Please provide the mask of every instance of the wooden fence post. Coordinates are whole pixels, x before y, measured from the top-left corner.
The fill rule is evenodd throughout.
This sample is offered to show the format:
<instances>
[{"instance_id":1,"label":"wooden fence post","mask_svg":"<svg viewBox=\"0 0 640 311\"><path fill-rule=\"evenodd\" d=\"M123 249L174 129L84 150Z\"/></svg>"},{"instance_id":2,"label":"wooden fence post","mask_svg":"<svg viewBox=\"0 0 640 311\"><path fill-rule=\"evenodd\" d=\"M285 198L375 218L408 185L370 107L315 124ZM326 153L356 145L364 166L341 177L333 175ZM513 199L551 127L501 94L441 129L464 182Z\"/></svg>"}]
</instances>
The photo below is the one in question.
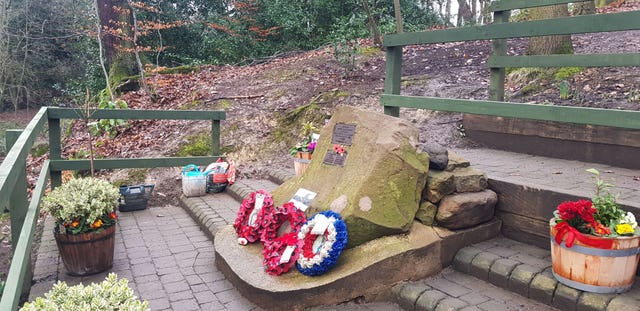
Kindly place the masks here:
<instances>
[{"instance_id":1,"label":"wooden fence post","mask_svg":"<svg viewBox=\"0 0 640 311\"><path fill-rule=\"evenodd\" d=\"M392 47L387 47L386 58L386 72L384 88L384 93L387 94L399 95L401 90L402 55L402 46L394 46ZM384 113L388 115L399 117L399 107L392 107L384 106Z\"/></svg>"},{"instance_id":2,"label":"wooden fence post","mask_svg":"<svg viewBox=\"0 0 640 311\"><path fill-rule=\"evenodd\" d=\"M505 68L501 67L490 67L489 100L498 101L504 101ZM505 56L507 49L506 45L507 41L506 39L494 39L492 42L492 56ZM494 12L494 23L496 24L508 22L510 15L510 10L505 11L498 11Z\"/></svg>"}]
</instances>

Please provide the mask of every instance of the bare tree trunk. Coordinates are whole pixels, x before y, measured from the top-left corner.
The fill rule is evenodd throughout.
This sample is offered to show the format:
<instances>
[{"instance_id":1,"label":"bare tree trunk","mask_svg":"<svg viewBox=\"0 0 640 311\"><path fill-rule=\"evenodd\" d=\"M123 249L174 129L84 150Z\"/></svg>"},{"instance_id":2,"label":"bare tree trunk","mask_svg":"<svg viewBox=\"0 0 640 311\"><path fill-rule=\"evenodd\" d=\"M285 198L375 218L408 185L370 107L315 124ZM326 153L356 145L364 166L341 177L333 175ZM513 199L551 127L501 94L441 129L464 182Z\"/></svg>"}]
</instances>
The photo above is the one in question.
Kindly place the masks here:
<instances>
[{"instance_id":1,"label":"bare tree trunk","mask_svg":"<svg viewBox=\"0 0 640 311\"><path fill-rule=\"evenodd\" d=\"M451 1L453 0L446 0L445 9L445 25L451 25Z\"/></svg>"},{"instance_id":2,"label":"bare tree trunk","mask_svg":"<svg viewBox=\"0 0 640 311\"><path fill-rule=\"evenodd\" d=\"M131 0L127 0L129 6L131 10L132 21L133 29L133 43L134 53L140 77L140 81L144 90L150 95L150 91L146 82L144 74L144 70L139 54L137 40L137 36L139 32L137 25L137 17L135 9L132 5Z\"/></svg>"},{"instance_id":3,"label":"bare tree trunk","mask_svg":"<svg viewBox=\"0 0 640 311\"><path fill-rule=\"evenodd\" d=\"M460 27L470 23L472 14L466 0L458 0L458 7L457 26Z\"/></svg>"},{"instance_id":4,"label":"bare tree trunk","mask_svg":"<svg viewBox=\"0 0 640 311\"><path fill-rule=\"evenodd\" d=\"M133 51L134 51L133 41L131 40L133 31L132 22L132 13L128 6L127 0L97 0L99 18L102 29L102 38L105 51L106 61L106 65L109 69L110 84L114 85L121 82L124 78L138 74L138 69Z\"/></svg>"},{"instance_id":5,"label":"bare tree trunk","mask_svg":"<svg viewBox=\"0 0 640 311\"><path fill-rule=\"evenodd\" d=\"M403 33L403 24L401 8L400 0L394 0L394 7L396 22L396 29L397 33Z\"/></svg>"},{"instance_id":6,"label":"bare tree trunk","mask_svg":"<svg viewBox=\"0 0 640 311\"><path fill-rule=\"evenodd\" d=\"M11 2L8 0L0 0L0 107L1 109L4 102L6 89L6 85L8 81L8 75L9 71L8 66L10 61L9 58L9 39L7 35L8 17L9 3Z\"/></svg>"},{"instance_id":7,"label":"bare tree trunk","mask_svg":"<svg viewBox=\"0 0 640 311\"><path fill-rule=\"evenodd\" d=\"M574 3L573 6L573 10L572 12L574 16L581 15L585 15L594 14L596 13L595 6L595 2L593 1L590 1L586 2L582 2Z\"/></svg>"},{"instance_id":8,"label":"bare tree trunk","mask_svg":"<svg viewBox=\"0 0 640 311\"><path fill-rule=\"evenodd\" d=\"M371 32L372 38L375 46L380 47L382 46L382 43L378 26L372 11L371 10L369 5L368 0L362 0L364 11L365 9L365 14L367 14L368 25Z\"/></svg>"},{"instance_id":9,"label":"bare tree trunk","mask_svg":"<svg viewBox=\"0 0 640 311\"><path fill-rule=\"evenodd\" d=\"M471 14L472 12L471 19L472 23L475 24L478 22L477 15L477 0L470 0L471 2Z\"/></svg>"},{"instance_id":10,"label":"bare tree trunk","mask_svg":"<svg viewBox=\"0 0 640 311\"><path fill-rule=\"evenodd\" d=\"M109 75L105 64L104 53L103 51L104 49L102 41L103 36L102 33L102 28L99 20L96 20L96 26L98 34L97 40L99 47L99 60L105 80L106 85L111 101L115 101L115 97L113 91L109 82ZM99 14L98 0L96 0L94 3L96 14L100 15Z\"/></svg>"},{"instance_id":11,"label":"bare tree trunk","mask_svg":"<svg viewBox=\"0 0 640 311\"><path fill-rule=\"evenodd\" d=\"M573 49L570 35L559 35L557 36L553 36L531 37L529 43L527 54L532 55L566 54L573 54ZM557 5L534 8L529 9L529 14L532 20L537 20L569 16L567 5L563 4L564 5Z\"/></svg>"}]
</instances>

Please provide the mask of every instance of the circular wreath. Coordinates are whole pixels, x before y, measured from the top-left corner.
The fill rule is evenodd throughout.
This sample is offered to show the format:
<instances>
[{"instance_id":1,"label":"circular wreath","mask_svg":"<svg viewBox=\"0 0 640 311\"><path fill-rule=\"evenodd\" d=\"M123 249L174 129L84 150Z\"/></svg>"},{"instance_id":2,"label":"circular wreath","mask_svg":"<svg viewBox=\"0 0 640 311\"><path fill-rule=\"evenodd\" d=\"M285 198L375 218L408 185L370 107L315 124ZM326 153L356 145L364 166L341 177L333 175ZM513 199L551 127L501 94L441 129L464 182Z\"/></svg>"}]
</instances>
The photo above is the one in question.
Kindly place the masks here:
<instances>
[{"instance_id":1,"label":"circular wreath","mask_svg":"<svg viewBox=\"0 0 640 311\"><path fill-rule=\"evenodd\" d=\"M311 217L302 227L298 235L298 240L302 241L302 249L296 263L298 270L303 274L310 276L314 276L323 274L336 265L337 260L347 243L347 229L345 224L339 214L331 211L325 211ZM326 219L330 222L324 233L317 235L312 233L313 228L316 224Z\"/></svg>"},{"instance_id":2,"label":"circular wreath","mask_svg":"<svg viewBox=\"0 0 640 311\"><path fill-rule=\"evenodd\" d=\"M306 221L306 215L291 202L287 202L282 206L275 208L275 212L269 217L262 218L262 225L263 229L261 237L261 241L264 243L270 242L276 239L279 233L282 235L285 234L279 231L286 222L289 226L289 233L298 233Z\"/></svg>"},{"instance_id":3,"label":"circular wreath","mask_svg":"<svg viewBox=\"0 0 640 311\"><path fill-rule=\"evenodd\" d=\"M265 218L273 216L273 198L266 190L259 190L249 194L249 196L243 200L239 209L233 226L239 238L238 239L239 244L245 245L248 243L252 243L260 239L263 229L262 224ZM263 206L259 211L254 212L257 194L265 195Z\"/></svg>"},{"instance_id":4,"label":"circular wreath","mask_svg":"<svg viewBox=\"0 0 640 311\"><path fill-rule=\"evenodd\" d=\"M306 220L305 214L289 201L282 206L275 209L275 213L270 217L264 217L262 223L263 229L261 239L265 246L263 250L263 254L264 258L263 263L268 274L277 275L288 272L295 263L300 251L300 244L297 238L297 235ZM289 225L288 232L279 237L278 236L279 231L285 223ZM287 247L292 247L289 259L285 261L281 261Z\"/></svg>"},{"instance_id":5,"label":"circular wreath","mask_svg":"<svg viewBox=\"0 0 640 311\"><path fill-rule=\"evenodd\" d=\"M263 263L266 273L273 275L280 275L289 271L294 265L299 256L302 244L302 241L297 239L297 232L291 232L266 243L263 250L263 257L264 255ZM287 260L282 260L284 254L288 247L292 247L289 259Z\"/></svg>"}]
</instances>

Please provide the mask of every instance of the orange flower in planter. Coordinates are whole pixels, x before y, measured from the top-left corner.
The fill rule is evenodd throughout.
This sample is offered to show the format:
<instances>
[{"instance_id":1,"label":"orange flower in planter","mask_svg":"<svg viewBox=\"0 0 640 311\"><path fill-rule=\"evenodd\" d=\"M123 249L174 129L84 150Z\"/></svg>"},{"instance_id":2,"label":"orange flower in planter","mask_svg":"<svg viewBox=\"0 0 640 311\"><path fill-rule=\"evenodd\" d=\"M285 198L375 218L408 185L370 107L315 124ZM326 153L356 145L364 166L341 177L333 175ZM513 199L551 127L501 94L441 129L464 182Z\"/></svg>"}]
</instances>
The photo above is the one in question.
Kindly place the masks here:
<instances>
[{"instance_id":1,"label":"orange flower in planter","mask_svg":"<svg viewBox=\"0 0 640 311\"><path fill-rule=\"evenodd\" d=\"M77 228L79 226L79 222L78 220L74 220L71 224L71 225L73 228Z\"/></svg>"},{"instance_id":2,"label":"orange flower in planter","mask_svg":"<svg viewBox=\"0 0 640 311\"><path fill-rule=\"evenodd\" d=\"M96 228L100 228L103 224L102 220L99 219L94 222L94 223L90 225L90 227L95 229Z\"/></svg>"}]
</instances>

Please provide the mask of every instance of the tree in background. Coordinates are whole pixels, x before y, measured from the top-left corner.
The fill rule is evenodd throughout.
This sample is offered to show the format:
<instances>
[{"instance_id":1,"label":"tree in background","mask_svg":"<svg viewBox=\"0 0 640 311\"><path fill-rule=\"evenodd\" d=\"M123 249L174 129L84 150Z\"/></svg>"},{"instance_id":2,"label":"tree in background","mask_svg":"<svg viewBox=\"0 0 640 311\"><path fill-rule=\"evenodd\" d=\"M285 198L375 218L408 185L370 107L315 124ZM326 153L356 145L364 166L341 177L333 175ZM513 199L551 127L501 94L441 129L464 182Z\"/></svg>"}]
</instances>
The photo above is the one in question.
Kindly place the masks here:
<instances>
[{"instance_id":1,"label":"tree in background","mask_svg":"<svg viewBox=\"0 0 640 311\"><path fill-rule=\"evenodd\" d=\"M532 55L566 54L573 54L573 49L570 35L560 35L556 36L530 37L527 54ZM569 17L568 8L566 4L556 5L532 8L528 9L528 15L531 20L538 20L561 17Z\"/></svg>"}]
</instances>

